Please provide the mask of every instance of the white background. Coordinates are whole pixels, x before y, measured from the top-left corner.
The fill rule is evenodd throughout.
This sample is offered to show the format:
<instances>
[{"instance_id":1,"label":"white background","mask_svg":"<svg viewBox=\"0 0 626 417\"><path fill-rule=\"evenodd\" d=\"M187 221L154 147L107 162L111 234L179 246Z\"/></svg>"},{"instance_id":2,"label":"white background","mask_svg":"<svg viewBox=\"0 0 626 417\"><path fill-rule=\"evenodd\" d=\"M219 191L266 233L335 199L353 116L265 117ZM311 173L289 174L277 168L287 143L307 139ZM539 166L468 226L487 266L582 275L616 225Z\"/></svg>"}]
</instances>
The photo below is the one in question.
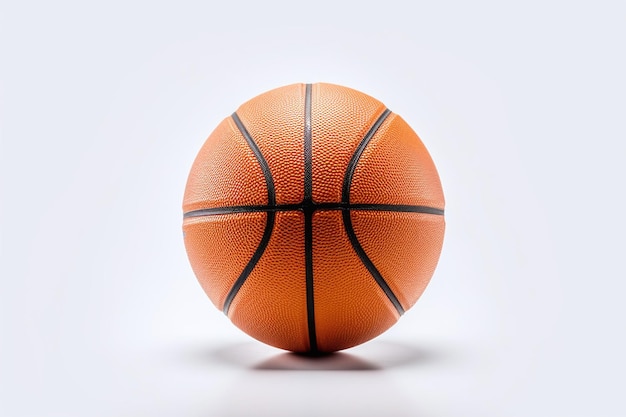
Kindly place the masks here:
<instances>
[{"instance_id":1,"label":"white background","mask_svg":"<svg viewBox=\"0 0 626 417\"><path fill-rule=\"evenodd\" d=\"M5 416L414 416L624 416L625 358L624 180L626 93L626 9L620 1L411 2L151 2L5 1L0 9L1 141L0 415ZM362 346L319 361L306 360L260 344L236 329L207 299L194 278L183 247L181 227L182 192L193 158L212 129L242 102L266 90L291 83L320 81L348 85L380 99L412 125L429 149L440 172L446 196L447 231L440 264L424 297L390 331Z\"/></svg>"}]
</instances>

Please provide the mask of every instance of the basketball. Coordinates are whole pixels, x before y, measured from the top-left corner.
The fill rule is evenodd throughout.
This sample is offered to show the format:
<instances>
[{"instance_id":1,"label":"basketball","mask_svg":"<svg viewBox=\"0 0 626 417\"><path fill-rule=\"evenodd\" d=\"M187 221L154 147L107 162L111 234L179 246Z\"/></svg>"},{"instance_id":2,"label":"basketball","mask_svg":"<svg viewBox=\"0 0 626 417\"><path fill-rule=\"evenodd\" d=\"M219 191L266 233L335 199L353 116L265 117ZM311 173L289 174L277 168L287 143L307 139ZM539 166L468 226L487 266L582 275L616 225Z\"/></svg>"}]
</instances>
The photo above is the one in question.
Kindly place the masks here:
<instances>
[{"instance_id":1,"label":"basketball","mask_svg":"<svg viewBox=\"0 0 626 417\"><path fill-rule=\"evenodd\" d=\"M438 173L425 145L407 123L378 100L356 90L332 84L293 84L266 92L244 103L230 116L224 119L203 144L192 166L184 193L183 210L184 242L193 271L210 300L241 330L262 342L289 351L318 354L350 348L374 338L392 326L421 296L435 271L444 237L444 197Z\"/></svg>"}]
</instances>

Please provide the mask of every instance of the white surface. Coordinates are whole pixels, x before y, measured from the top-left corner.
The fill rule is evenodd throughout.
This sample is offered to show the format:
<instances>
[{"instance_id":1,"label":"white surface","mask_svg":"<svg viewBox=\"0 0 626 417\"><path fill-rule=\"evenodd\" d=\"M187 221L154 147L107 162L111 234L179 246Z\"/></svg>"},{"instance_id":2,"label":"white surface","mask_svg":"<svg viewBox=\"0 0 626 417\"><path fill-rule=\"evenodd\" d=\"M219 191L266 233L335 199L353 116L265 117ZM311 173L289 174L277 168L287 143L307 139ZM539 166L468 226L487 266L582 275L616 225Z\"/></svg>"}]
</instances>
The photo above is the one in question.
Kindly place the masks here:
<instances>
[{"instance_id":1,"label":"white surface","mask_svg":"<svg viewBox=\"0 0 626 417\"><path fill-rule=\"evenodd\" d=\"M291 416L295 415L414 416L624 416L624 357L624 179L626 92L624 8L619 2L493 2L439 2L410 6L408 2L219 2L99 2L4 2L0 11L2 91L0 95L1 161L0 416ZM268 89L295 82L341 83L375 96L405 118L422 137L439 168L446 196L447 233L440 264L425 296L391 330L370 343L315 363L259 344L237 330L204 296L187 262L181 235L181 200L186 177L196 152L217 123L244 101Z\"/></svg>"}]
</instances>

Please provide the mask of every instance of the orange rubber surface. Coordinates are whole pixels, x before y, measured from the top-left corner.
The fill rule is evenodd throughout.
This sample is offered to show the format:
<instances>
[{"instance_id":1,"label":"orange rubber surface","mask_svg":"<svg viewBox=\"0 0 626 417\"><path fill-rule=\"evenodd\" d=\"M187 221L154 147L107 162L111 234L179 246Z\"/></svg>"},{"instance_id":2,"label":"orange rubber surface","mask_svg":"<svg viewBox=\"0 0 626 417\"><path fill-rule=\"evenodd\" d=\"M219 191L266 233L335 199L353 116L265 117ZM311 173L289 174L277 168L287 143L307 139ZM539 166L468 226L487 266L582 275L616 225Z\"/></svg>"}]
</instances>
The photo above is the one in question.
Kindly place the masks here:
<instances>
[{"instance_id":1,"label":"orange rubber surface","mask_svg":"<svg viewBox=\"0 0 626 417\"><path fill-rule=\"evenodd\" d=\"M319 350L325 352L345 349L362 343L383 332L398 320L399 314L376 283L370 276L366 268L352 248L342 225L341 213L337 211L322 211L314 213L313 228L314 243L313 250L315 317Z\"/></svg>"},{"instance_id":2,"label":"orange rubber surface","mask_svg":"<svg viewBox=\"0 0 626 417\"><path fill-rule=\"evenodd\" d=\"M267 92L243 104L236 113L247 133L240 129L231 117L226 118L207 139L192 166L183 201L185 242L191 265L201 285L214 304L225 311L234 324L253 337L273 346L298 352L330 352L351 347L372 339L393 325L404 311L412 307L425 289L435 270L443 242L445 223L443 214L444 198L437 170L421 140L402 118L387 111L381 102L355 90L331 84L295 84ZM268 192L275 194L276 205L269 205ZM310 148L309 171L304 150Z\"/></svg>"},{"instance_id":3,"label":"orange rubber surface","mask_svg":"<svg viewBox=\"0 0 626 417\"><path fill-rule=\"evenodd\" d=\"M186 248L193 270L205 292L218 309L222 309L228 292L252 256L261 240L265 226L267 213L243 213L190 218L184 220L183 228Z\"/></svg>"}]
</instances>

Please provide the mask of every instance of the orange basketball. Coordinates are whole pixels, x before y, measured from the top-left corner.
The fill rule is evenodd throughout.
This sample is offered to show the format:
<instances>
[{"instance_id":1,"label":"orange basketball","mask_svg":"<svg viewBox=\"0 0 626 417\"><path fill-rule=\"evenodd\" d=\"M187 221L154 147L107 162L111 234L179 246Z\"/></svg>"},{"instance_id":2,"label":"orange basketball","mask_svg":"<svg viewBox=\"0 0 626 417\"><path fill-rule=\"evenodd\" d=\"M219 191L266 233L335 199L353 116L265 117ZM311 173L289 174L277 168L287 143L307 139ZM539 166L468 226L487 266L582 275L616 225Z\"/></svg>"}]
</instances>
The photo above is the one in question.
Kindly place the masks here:
<instances>
[{"instance_id":1,"label":"orange basketball","mask_svg":"<svg viewBox=\"0 0 626 417\"><path fill-rule=\"evenodd\" d=\"M444 232L444 198L437 171L421 140L402 118L389 110L379 101L358 91L337 85L320 83L290 85L266 92L243 104L235 113L223 120L205 142L192 166L184 196L184 239L191 265L202 287L212 302L230 318L235 325L256 339L281 349L315 354L345 349L372 339L393 325L419 298L434 272L441 250Z\"/></svg>"}]
</instances>

